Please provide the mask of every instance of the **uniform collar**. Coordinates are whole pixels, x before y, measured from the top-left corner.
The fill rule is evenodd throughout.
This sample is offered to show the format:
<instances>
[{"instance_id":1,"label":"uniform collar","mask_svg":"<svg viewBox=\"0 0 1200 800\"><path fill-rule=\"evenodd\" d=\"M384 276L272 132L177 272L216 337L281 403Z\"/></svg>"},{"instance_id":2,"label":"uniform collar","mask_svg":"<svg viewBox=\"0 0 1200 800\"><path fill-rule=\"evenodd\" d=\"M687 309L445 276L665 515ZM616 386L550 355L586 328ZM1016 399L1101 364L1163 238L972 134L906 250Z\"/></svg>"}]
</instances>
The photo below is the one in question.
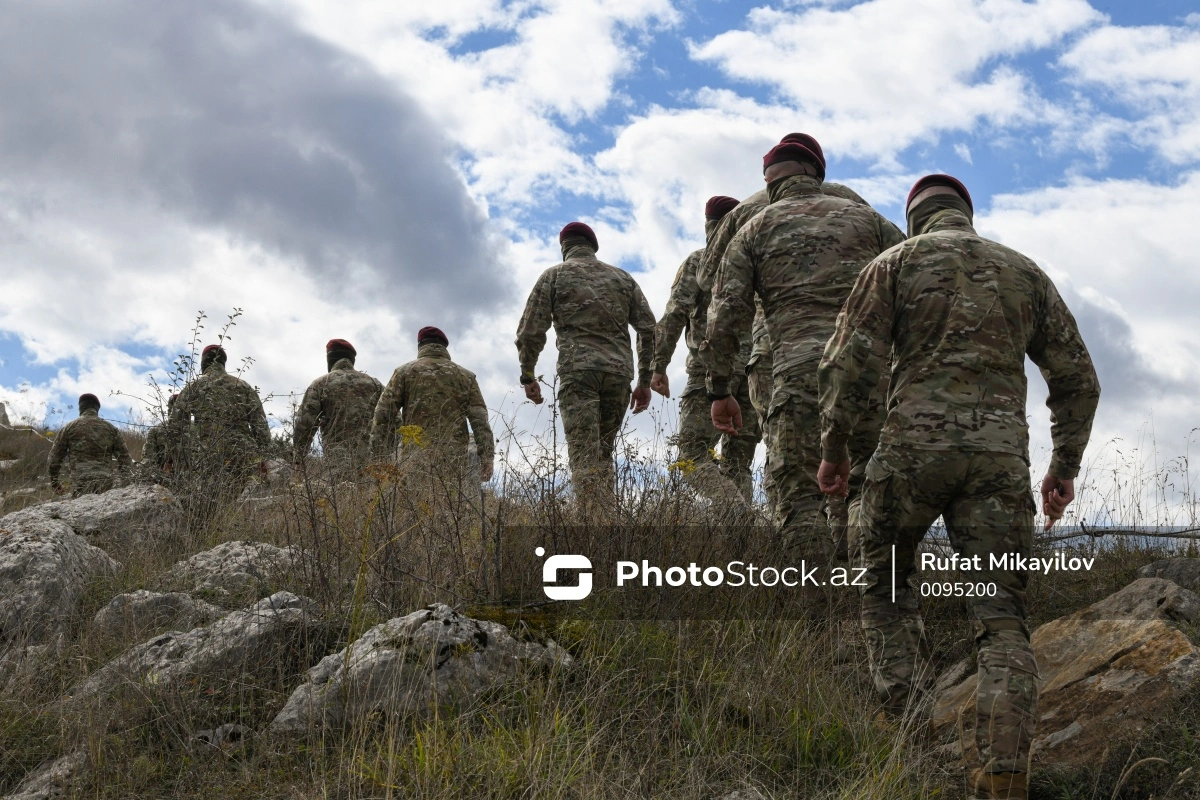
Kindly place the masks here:
<instances>
[{"instance_id":1,"label":"uniform collar","mask_svg":"<svg viewBox=\"0 0 1200 800\"><path fill-rule=\"evenodd\" d=\"M420 344L418 348L418 358L450 359L450 355L447 347L439 342L427 341Z\"/></svg>"},{"instance_id":2,"label":"uniform collar","mask_svg":"<svg viewBox=\"0 0 1200 800\"><path fill-rule=\"evenodd\" d=\"M94 408L89 407L79 413L79 417L98 417L98 410Z\"/></svg>"},{"instance_id":3,"label":"uniform collar","mask_svg":"<svg viewBox=\"0 0 1200 800\"><path fill-rule=\"evenodd\" d=\"M564 261L581 258L596 259L596 250L585 244L577 244L564 251L563 256Z\"/></svg>"},{"instance_id":4,"label":"uniform collar","mask_svg":"<svg viewBox=\"0 0 1200 800\"><path fill-rule=\"evenodd\" d=\"M822 180L816 176L802 175L793 175L778 179L768 184L767 191L771 204L783 199L812 194L819 194L821 190Z\"/></svg>"},{"instance_id":5,"label":"uniform collar","mask_svg":"<svg viewBox=\"0 0 1200 800\"><path fill-rule=\"evenodd\" d=\"M348 358L342 358L337 361L329 368L329 372L347 370L354 371L354 362Z\"/></svg>"}]
</instances>

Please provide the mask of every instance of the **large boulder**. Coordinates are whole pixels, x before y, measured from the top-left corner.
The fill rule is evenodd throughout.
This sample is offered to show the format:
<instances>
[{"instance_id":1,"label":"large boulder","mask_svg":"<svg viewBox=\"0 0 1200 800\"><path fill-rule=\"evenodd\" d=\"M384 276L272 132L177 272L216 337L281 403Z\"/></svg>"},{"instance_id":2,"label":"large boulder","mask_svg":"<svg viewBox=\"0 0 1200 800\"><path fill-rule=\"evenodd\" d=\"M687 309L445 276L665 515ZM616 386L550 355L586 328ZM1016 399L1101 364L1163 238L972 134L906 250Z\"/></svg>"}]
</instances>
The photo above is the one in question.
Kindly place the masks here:
<instances>
[{"instance_id":1,"label":"large boulder","mask_svg":"<svg viewBox=\"0 0 1200 800\"><path fill-rule=\"evenodd\" d=\"M1138 570L1138 576L1144 578L1153 577L1167 579L1186 589L1196 592L1200 592L1200 558L1177 557L1160 560L1144 566Z\"/></svg>"},{"instance_id":2,"label":"large boulder","mask_svg":"<svg viewBox=\"0 0 1200 800\"><path fill-rule=\"evenodd\" d=\"M82 535L97 535L129 537L136 541L145 538L156 538L164 532L171 532L182 517L182 509L177 499L163 486L130 485L114 489L107 492L47 502L27 508L0 519L0 528L9 521L16 522L39 517L60 520Z\"/></svg>"},{"instance_id":3,"label":"large boulder","mask_svg":"<svg viewBox=\"0 0 1200 800\"><path fill-rule=\"evenodd\" d=\"M78 751L61 757L46 763L29 774L13 793L5 796L2 800L54 800L65 796L72 782L86 768L88 761L86 752Z\"/></svg>"},{"instance_id":4,"label":"large boulder","mask_svg":"<svg viewBox=\"0 0 1200 800\"><path fill-rule=\"evenodd\" d=\"M146 590L139 590L116 596L94 616L92 623L93 632L103 636L139 639L154 631L169 628L177 630L187 630L207 624L225 615L225 610L181 592L159 593Z\"/></svg>"},{"instance_id":5,"label":"large boulder","mask_svg":"<svg viewBox=\"0 0 1200 800\"><path fill-rule=\"evenodd\" d=\"M190 593L227 607L263 597L271 593L275 579L294 566L300 551L295 548L283 548L263 542L231 541L195 555L174 565L160 581L161 586Z\"/></svg>"},{"instance_id":6,"label":"large boulder","mask_svg":"<svg viewBox=\"0 0 1200 800\"><path fill-rule=\"evenodd\" d=\"M287 592L280 592L208 625L185 632L172 631L155 637L130 649L107 664L70 692L70 703L76 706L112 693L126 685L141 687L151 686L164 690L180 687L195 679L208 680L236 679L244 673L255 673L265 666L278 665L285 653L303 651L315 622L315 603Z\"/></svg>"},{"instance_id":7,"label":"large boulder","mask_svg":"<svg viewBox=\"0 0 1200 800\"><path fill-rule=\"evenodd\" d=\"M1039 718L1033 749L1034 763L1051 763L1077 767L1096 765L1115 741L1129 740L1169 712L1200 681L1200 652L1174 624L1200 620L1200 596L1162 578L1141 578L1116 593L1080 611L1045 624L1035 630L1031 638L1040 673ZM969 702L972 714L977 678L975 673L938 696L932 719L934 728L948 734Z\"/></svg>"},{"instance_id":8,"label":"large boulder","mask_svg":"<svg viewBox=\"0 0 1200 800\"><path fill-rule=\"evenodd\" d=\"M15 645L29 645L52 640L66 629L89 582L97 577L115 573L119 565L103 551L89 543L61 521L39 516L16 519L17 515L11 515L0 520L0 651Z\"/></svg>"},{"instance_id":9,"label":"large boulder","mask_svg":"<svg viewBox=\"0 0 1200 800\"><path fill-rule=\"evenodd\" d=\"M569 666L572 658L552 641L544 645L515 639L502 624L468 618L441 603L373 627L343 651L326 657L309 671L306 682L297 688L270 726L272 731L294 733L324 726L336 726L371 713L426 715L437 705L452 705L512 679L529 667Z\"/></svg>"}]
</instances>

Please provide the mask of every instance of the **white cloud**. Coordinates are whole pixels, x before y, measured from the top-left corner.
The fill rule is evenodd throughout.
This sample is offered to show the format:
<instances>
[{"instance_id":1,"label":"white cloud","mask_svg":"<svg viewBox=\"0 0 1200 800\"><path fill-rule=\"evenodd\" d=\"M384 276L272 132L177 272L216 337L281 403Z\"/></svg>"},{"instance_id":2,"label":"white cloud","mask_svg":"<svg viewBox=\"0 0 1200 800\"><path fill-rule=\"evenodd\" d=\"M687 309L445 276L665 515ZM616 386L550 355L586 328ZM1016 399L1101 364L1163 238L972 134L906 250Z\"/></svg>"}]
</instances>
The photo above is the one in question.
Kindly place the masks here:
<instances>
[{"instance_id":1,"label":"white cloud","mask_svg":"<svg viewBox=\"0 0 1200 800\"><path fill-rule=\"evenodd\" d=\"M693 57L716 63L729 77L769 87L780 102L792 107L808 128L822 127L845 154L888 162L914 142L932 140L945 131L971 131L983 123L1000 126L1031 123L1044 117L1046 104L1031 79L1002 60L1047 47L1102 18L1085 0L873 0L844 9L814 7L791 13L764 6L749 13L747 29L726 32L692 48Z\"/></svg>"}]
</instances>

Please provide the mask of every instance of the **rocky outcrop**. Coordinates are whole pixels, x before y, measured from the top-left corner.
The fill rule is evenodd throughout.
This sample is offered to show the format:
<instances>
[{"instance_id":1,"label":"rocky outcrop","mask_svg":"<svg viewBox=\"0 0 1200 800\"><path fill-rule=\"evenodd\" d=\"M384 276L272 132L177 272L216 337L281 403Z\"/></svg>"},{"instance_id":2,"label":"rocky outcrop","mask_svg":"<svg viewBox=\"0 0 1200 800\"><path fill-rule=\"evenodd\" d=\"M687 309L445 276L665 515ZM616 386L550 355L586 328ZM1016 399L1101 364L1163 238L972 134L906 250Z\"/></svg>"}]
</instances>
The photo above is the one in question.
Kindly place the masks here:
<instances>
[{"instance_id":1,"label":"rocky outcrop","mask_svg":"<svg viewBox=\"0 0 1200 800\"><path fill-rule=\"evenodd\" d=\"M119 565L104 552L90 544L61 521L35 515L18 519L16 514L0 519L0 650L16 645L28 645L49 641L65 630L76 610L88 582L99 576L114 573Z\"/></svg>"},{"instance_id":2,"label":"rocky outcrop","mask_svg":"<svg viewBox=\"0 0 1200 800\"><path fill-rule=\"evenodd\" d=\"M1200 558L1178 557L1156 561L1141 568L1137 572L1140 578L1163 578L1171 581L1186 589L1195 592L1200 592Z\"/></svg>"},{"instance_id":3,"label":"rocky outcrop","mask_svg":"<svg viewBox=\"0 0 1200 800\"><path fill-rule=\"evenodd\" d=\"M231 541L195 555L174 565L160 582L162 587L180 590L226 606L246 602L269 595L277 577L292 567L298 555L296 548L282 548L262 542Z\"/></svg>"},{"instance_id":4,"label":"rocky outcrop","mask_svg":"<svg viewBox=\"0 0 1200 800\"><path fill-rule=\"evenodd\" d=\"M103 636L123 638L127 640L143 638L152 632L166 628L185 630L204 625L225 615L225 610L181 592L165 593L138 590L116 596L94 616L92 623L92 632Z\"/></svg>"},{"instance_id":5,"label":"rocky outcrop","mask_svg":"<svg viewBox=\"0 0 1200 800\"><path fill-rule=\"evenodd\" d=\"M129 537L135 541L169 535L182 517L182 509L177 499L167 490L161 486L132 485L113 489L107 492L42 503L22 510L0 519L0 528L11 520L13 524L38 517L60 520L68 525L78 534L90 536L96 535Z\"/></svg>"},{"instance_id":6,"label":"rocky outcrop","mask_svg":"<svg viewBox=\"0 0 1200 800\"><path fill-rule=\"evenodd\" d=\"M265 664L275 664L304 643L314 624L315 603L287 592L280 592L242 610L231 613L210 625L185 632L174 631L157 636L130 649L107 664L70 692L70 703L76 705L111 693L128 684L169 689L195 679L234 679L246 672L252 673Z\"/></svg>"},{"instance_id":7,"label":"rocky outcrop","mask_svg":"<svg viewBox=\"0 0 1200 800\"><path fill-rule=\"evenodd\" d=\"M61 757L45 764L29 774L13 793L5 796L2 800L53 800L64 796L74 778L87 767L87 753L80 751Z\"/></svg>"},{"instance_id":8,"label":"rocky outcrop","mask_svg":"<svg viewBox=\"0 0 1200 800\"><path fill-rule=\"evenodd\" d=\"M1034 761L1075 766L1095 765L1114 741L1131 739L1166 713L1200 681L1200 652L1175 625L1200 620L1200 596L1163 578L1141 578L1111 596L1080 611L1042 625L1031 635L1040 673L1039 720L1033 747ZM972 703L978 677L974 675L940 694L931 720L935 729L950 733L967 703Z\"/></svg>"},{"instance_id":9,"label":"rocky outcrop","mask_svg":"<svg viewBox=\"0 0 1200 800\"><path fill-rule=\"evenodd\" d=\"M274 732L300 732L323 726L336 726L371 713L426 715L438 704L450 705L511 680L530 667L569 666L572 657L552 642L544 644L516 640L502 624L469 618L440 603L371 628L347 649L323 659L309 671L307 681L297 688L270 726Z\"/></svg>"}]
</instances>

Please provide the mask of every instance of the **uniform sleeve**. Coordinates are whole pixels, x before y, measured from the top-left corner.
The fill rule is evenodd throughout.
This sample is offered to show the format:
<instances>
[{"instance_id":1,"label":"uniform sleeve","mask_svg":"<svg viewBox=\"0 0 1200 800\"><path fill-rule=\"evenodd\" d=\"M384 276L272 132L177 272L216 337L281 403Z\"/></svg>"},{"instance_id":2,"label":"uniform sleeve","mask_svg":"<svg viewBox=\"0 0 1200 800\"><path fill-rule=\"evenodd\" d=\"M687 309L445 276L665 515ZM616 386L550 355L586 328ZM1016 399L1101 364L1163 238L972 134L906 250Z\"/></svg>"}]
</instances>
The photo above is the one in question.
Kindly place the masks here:
<instances>
[{"instance_id":1,"label":"uniform sleeve","mask_svg":"<svg viewBox=\"0 0 1200 800\"><path fill-rule=\"evenodd\" d=\"M747 364L747 369L762 358L771 354L771 349L769 333L765 321L765 313L760 298L755 296L755 312L752 325L752 348L750 357Z\"/></svg>"},{"instance_id":2,"label":"uniform sleeve","mask_svg":"<svg viewBox=\"0 0 1200 800\"><path fill-rule=\"evenodd\" d=\"M877 222L880 229L881 253L902 242L907 238L902 230L888 219L877 213L876 212Z\"/></svg>"},{"instance_id":3,"label":"uniform sleeve","mask_svg":"<svg viewBox=\"0 0 1200 800\"><path fill-rule=\"evenodd\" d=\"M650 382L655 340L656 319L639 285L633 280L633 292L630 305L629 325L633 327L637 334L637 388L647 388Z\"/></svg>"},{"instance_id":4,"label":"uniform sleeve","mask_svg":"<svg viewBox=\"0 0 1200 800\"><path fill-rule=\"evenodd\" d=\"M403 405L403 394L404 372L403 368L396 368L388 384L384 387L376 405L371 426L369 449L373 457L381 457L394 451L396 445L395 434L397 426L396 421Z\"/></svg>"},{"instance_id":5,"label":"uniform sleeve","mask_svg":"<svg viewBox=\"0 0 1200 800\"><path fill-rule=\"evenodd\" d=\"M708 312L708 325L705 341L700 344L699 355L707 371L712 393L720 396L729 395L729 383L736 365L741 341L749 337L754 313L754 298L755 260L752 249L752 237L756 229L752 224L739 230L729 245L713 280L712 300Z\"/></svg>"},{"instance_id":6,"label":"uniform sleeve","mask_svg":"<svg viewBox=\"0 0 1200 800\"><path fill-rule=\"evenodd\" d=\"M133 460L126 444L118 429L112 427L112 437L113 441L111 447L112 452L117 462L117 469L123 475L130 475L133 465Z\"/></svg>"},{"instance_id":7,"label":"uniform sleeve","mask_svg":"<svg viewBox=\"0 0 1200 800\"><path fill-rule=\"evenodd\" d=\"M48 457L48 474L52 486L57 486L62 464L69 451L69 442L71 426L69 422L56 435Z\"/></svg>"},{"instance_id":8,"label":"uniform sleeve","mask_svg":"<svg viewBox=\"0 0 1200 800\"><path fill-rule=\"evenodd\" d=\"M491 464L494 459L494 436L488 418L488 410L476 378L472 375L470 379L471 385L468 403L467 418L475 441L478 454L481 464Z\"/></svg>"},{"instance_id":9,"label":"uniform sleeve","mask_svg":"<svg viewBox=\"0 0 1200 800\"><path fill-rule=\"evenodd\" d=\"M293 427L293 438L294 460L300 463L308 454L319 423L321 414L320 389L319 381L314 381L306 390L301 403L297 411Z\"/></svg>"},{"instance_id":10,"label":"uniform sleeve","mask_svg":"<svg viewBox=\"0 0 1200 800\"><path fill-rule=\"evenodd\" d=\"M532 376L541 352L545 346L547 339L546 333L552 323L553 301L553 267L540 276L529 297L518 327L516 343L522 374Z\"/></svg>"},{"instance_id":11,"label":"uniform sleeve","mask_svg":"<svg viewBox=\"0 0 1200 800\"><path fill-rule=\"evenodd\" d=\"M693 253L680 265L673 283L666 308L655 329L655 345L651 371L655 373L664 373L669 365L679 338L688 321L697 301L698 286L695 276L697 264L702 256Z\"/></svg>"},{"instance_id":12,"label":"uniform sleeve","mask_svg":"<svg viewBox=\"0 0 1200 800\"><path fill-rule=\"evenodd\" d=\"M1098 376L1074 318L1054 286L1047 277L1048 288L1043 312L1038 320L1027 353L1040 370L1049 388L1047 403L1051 413L1051 433L1054 448L1049 473L1061 479L1075 479L1080 469L1083 452L1088 441L1100 393Z\"/></svg>"},{"instance_id":13,"label":"uniform sleeve","mask_svg":"<svg viewBox=\"0 0 1200 800\"><path fill-rule=\"evenodd\" d=\"M737 232L740 215L736 213L736 209L723 217L711 239L707 244L696 270L696 279L698 287L706 291L711 288L725 253Z\"/></svg>"},{"instance_id":14,"label":"uniform sleeve","mask_svg":"<svg viewBox=\"0 0 1200 800\"><path fill-rule=\"evenodd\" d=\"M894 312L894 263L892 257L886 256L872 261L860 274L837 320L834 333L827 344L818 369L818 392L822 430L822 459L834 463L841 463L849 458L848 444L857 422L868 408L890 351Z\"/></svg>"}]
</instances>

